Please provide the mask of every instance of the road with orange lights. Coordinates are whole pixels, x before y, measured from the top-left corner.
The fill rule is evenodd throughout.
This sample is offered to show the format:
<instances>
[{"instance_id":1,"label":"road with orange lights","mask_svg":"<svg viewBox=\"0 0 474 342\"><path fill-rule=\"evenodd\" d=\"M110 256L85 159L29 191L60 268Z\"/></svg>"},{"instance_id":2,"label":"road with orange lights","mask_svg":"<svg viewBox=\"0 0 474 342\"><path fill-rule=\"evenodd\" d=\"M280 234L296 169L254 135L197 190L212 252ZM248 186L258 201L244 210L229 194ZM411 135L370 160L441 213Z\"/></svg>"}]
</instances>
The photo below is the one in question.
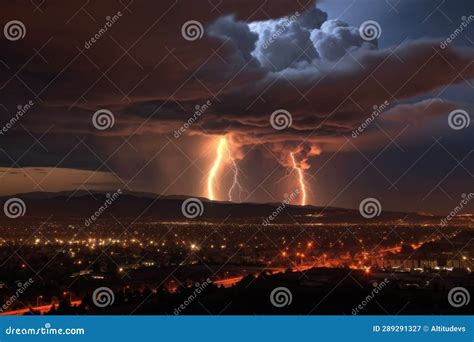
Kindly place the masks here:
<instances>
[{"instance_id":1,"label":"road with orange lights","mask_svg":"<svg viewBox=\"0 0 474 342\"><path fill-rule=\"evenodd\" d=\"M51 307L54 304L46 304L48 305L35 306L35 307L20 309L4 312L0 313L0 316L15 316L27 314L33 312L41 314L44 314L50 311ZM81 304L83 302L80 300L75 300L71 302L72 307L73 306L77 306Z\"/></svg>"},{"instance_id":2,"label":"road with orange lights","mask_svg":"<svg viewBox=\"0 0 474 342\"><path fill-rule=\"evenodd\" d=\"M226 278L213 281L213 285L223 286L226 288L230 287L236 284L241 281L244 277L245 276L236 276L234 277ZM316 266L313 264L303 264L293 267L292 270L294 272L299 272L307 270L312 268ZM270 269L262 269L262 271L267 271L273 275L284 272L288 269L286 268L274 268Z\"/></svg>"}]
</instances>

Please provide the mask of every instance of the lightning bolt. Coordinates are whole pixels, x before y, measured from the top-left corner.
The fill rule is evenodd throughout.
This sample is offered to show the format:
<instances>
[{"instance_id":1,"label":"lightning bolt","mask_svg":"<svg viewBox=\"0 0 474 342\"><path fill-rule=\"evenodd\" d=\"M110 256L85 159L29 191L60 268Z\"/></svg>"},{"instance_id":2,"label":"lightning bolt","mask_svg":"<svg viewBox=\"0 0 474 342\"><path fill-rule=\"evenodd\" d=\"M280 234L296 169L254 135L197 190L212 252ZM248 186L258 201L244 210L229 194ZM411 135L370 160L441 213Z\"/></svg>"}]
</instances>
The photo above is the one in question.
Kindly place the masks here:
<instances>
[{"instance_id":1,"label":"lightning bolt","mask_svg":"<svg viewBox=\"0 0 474 342\"><path fill-rule=\"evenodd\" d=\"M293 166L293 169L297 171L298 175L298 180L301 192L302 192L301 201L300 205L306 205L306 186L304 178L304 173L300 166L299 168L295 160L294 153L295 152L291 152L290 154Z\"/></svg>"},{"instance_id":2,"label":"lightning bolt","mask_svg":"<svg viewBox=\"0 0 474 342\"><path fill-rule=\"evenodd\" d=\"M239 190L239 201L243 189L241 185L238 180L239 176L239 170L238 166L236 162L232 156L230 148L226 137L221 137L218 141L216 152L216 157L209 172L207 182L207 189L208 197L211 201L216 199L215 187L216 180L218 172L224 167L224 163L230 163L232 168L233 176L233 181L231 186L228 191L228 195L229 201L233 200L232 194L236 188Z\"/></svg>"},{"instance_id":3,"label":"lightning bolt","mask_svg":"<svg viewBox=\"0 0 474 342\"><path fill-rule=\"evenodd\" d=\"M225 137L219 139L217 147L216 154L216 158L209 172L208 177L207 187L208 197L211 201L216 199L214 191L214 185L216 176L218 171L221 167L222 162L224 153L227 148L227 141Z\"/></svg>"},{"instance_id":4,"label":"lightning bolt","mask_svg":"<svg viewBox=\"0 0 474 342\"><path fill-rule=\"evenodd\" d=\"M230 188L228 194L229 201L232 201L232 193L236 187L237 188L239 189L239 203L241 200L241 194L243 189L241 185L238 180L239 173L239 169L236 162L235 161L230 155L230 150L229 153L229 157L232 163L233 174L234 173L232 186Z\"/></svg>"}]
</instances>

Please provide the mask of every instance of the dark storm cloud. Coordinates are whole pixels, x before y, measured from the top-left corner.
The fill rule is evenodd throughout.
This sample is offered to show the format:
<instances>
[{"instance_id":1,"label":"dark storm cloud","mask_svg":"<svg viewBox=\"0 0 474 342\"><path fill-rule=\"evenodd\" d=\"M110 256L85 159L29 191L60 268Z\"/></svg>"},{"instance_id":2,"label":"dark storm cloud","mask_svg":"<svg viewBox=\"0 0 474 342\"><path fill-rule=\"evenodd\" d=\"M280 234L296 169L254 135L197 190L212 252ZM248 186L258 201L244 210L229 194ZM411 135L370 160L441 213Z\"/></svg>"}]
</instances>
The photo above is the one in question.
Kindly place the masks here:
<instances>
[{"instance_id":1,"label":"dark storm cloud","mask_svg":"<svg viewBox=\"0 0 474 342\"><path fill-rule=\"evenodd\" d=\"M187 121L196 106L211 100L213 105L188 132L203 134L235 133L234 140L249 143L284 142L291 140L319 144L348 133L369 115L373 106L389 100L392 106L397 106L397 102L416 97L448 84L464 82L458 75L462 72L466 79L474 76L474 68L469 65L474 55L472 49L439 49L437 40L420 40L406 42L395 50L376 50L377 41L367 42L360 37L358 29L338 20L328 20L325 13L315 7L308 10L292 5L282 12L282 1L273 2L270 7L256 11L256 5L249 1L240 1L237 7L229 3L210 13L201 6L186 2L157 3L157 13L166 13L154 27L146 11L136 7L131 14L125 9L102 5L95 11L110 14L117 10L123 11L122 21L115 24L109 36L127 46L134 45L134 51L117 61L122 53L113 40L104 38L87 50L80 43L96 32L97 25L81 17L63 25L42 24L54 34L52 44L61 43L63 54L47 54L47 65L38 58L29 64L31 69L24 77L26 83L42 92L44 81L59 77L61 81L51 84L40 97L45 100L34 110L39 113L27 121L31 128L42 132L53 120L55 131L125 136L146 133L170 133ZM106 107L116 114L116 125L113 131L98 132L91 126L90 119L95 110ZM207 29L203 39L191 43L181 37L181 25L190 18L200 20ZM292 114L293 125L285 131L275 131L269 124L270 114L281 107ZM64 64L56 60L67 54L76 55L78 47L85 53L65 70L61 70ZM139 43L130 40L144 30L149 32ZM45 30L36 30L30 36L46 39ZM18 94L16 87L24 87L12 80L12 93ZM151 22L151 26L138 26L140 22ZM74 13L62 13L62 17L69 18ZM144 71L138 77L137 72L141 67ZM74 44L61 41L68 38ZM101 78L104 69L110 71ZM45 112L51 120L44 120ZM47 8L57 12L62 10Z\"/></svg>"},{"instance_id":2,"label":"dark storm cloud","mask_svg":"<svg viewBox=\"0 0 474 342\"><path fill-rule=\"evenodd\" d=\"M132 1L127 8L123 3L112 1L92 2L85 7L63 6L61 1L46 1L39 11L32 11L30 2L5 2L0 15L3 23L14 18L22 20L28 29L25 39L16 42L0 39L3 67L0 75L2 102L8 110L0 110L2 120L7 121L16 107L34 98L35 107L22 118L21 125L39 136L49 129L43 142L63 142L55 147L55 162L60 160L76 142L76 135L90 137L96 149L113 152L111 141L121 141L126 138L148 136L139 143L148 144L150 134L162 143L189 120L196 108L211 100L212 104L186 131L184 139L175 142L188 154L194 146L190 139L202 141L208 136L228 134L237 148L261 144L279 158L281 164L288 165L288 150L296 151L303 166L308 167L308 158L322 152L354 149L345 139L370 116L374 106L389 101L388 109L380 116L389 133L396 132L407 122L428 122L464 105L438 100L438 90L474 78L473 49L450 46L442 51L439 47L440 40L425 38L405 41L402 45L382 49L376 39L367 43L361 38L357 27L343 21L330 18L311 1L274 1L260 2L251 0L210 2L164 0L143 6ZM378 148L385 143L385 136L372 124L357 139L357 148L368 150ZM110 109L116 117L113 129L98 132L91 123L92 113L101 108ZM19 124L3 140L9 151L21 147L20 155L32 140ZM206 31L201 39L190 42L181 36L182 25L189 20L196 20L202 23ZM285 109L292 114L292 126L278 132L270 124L270 115L277 109ZM86 44L103 26L107 17L119 12L123 15L98 41L90 46ZM69 168L91 162L75 156L66 159ZM133 151L117 164L130 166L129 159L138 158L138 153Z\"/></svg>"},{"instance_id":3,"label":"dark storm cloud","mask_svg":"<svg viewBox=\"0 0 474 342\"><path fill-rule=\"evenodd\" d=\"M426 40L410 41L393 50L376 50L376 42L364 42L358 33L358 29L338 20L327 20L326 14L318 9L305 10L287 7L284 19L261 18L261 11L252 12L256 7L243 0L236 8L229 4L210 15L200 7L186 3L160 3L158 12L169 12L136 49L146 48L147 53L134 58L135 62L126 56L116 66L112 63L106 76L100 79L101 71L96 68L104 60L115 61L121 52L106 54L108 44L115 44L106 39L83 51L85 55L61 74L63 81L50 86L45 91L44 102L36 110L42 113L31 119L33 129L43 130L50 123L42 118L45 113L54 120L56 130L66 132L123 135L148 132L169 133L186 121L196 106L211 100L214 104L191 130L203 134L233 133L244 136L235 140L261 143L303 139L310 135L307 141L316 143L348 132L365 119L373 106L388 100L392 103L424 94L441 86L465 81L457 76L462 72L465 78L472 78L474 69L470 64L474 55L472 49L438 49L439 42ZM180 36L180 25L192 17L179 11L186 6L196 7L193 18L199 18L207 28L207 34L198 42L188 42ZM108 108L117 114L115 130L100 133L89 124L92 113L99 108ZM110 35L124 41L138 32L126 32L139 16L147 17L147 13L134 8L133 13L124 12L122 22L117 23L117 34L113 30ZM284 132L275 131L269 124L269 115L278 108L284 108L292 114L293 126ZM55 55L46 67L39 61L32 63L39 68L26 75L26 83L35 84L52 77ZM80 37L89 37L95 25L77 25L73 19L66 27L78 43ZM272 11L264 12L277 17L282 15L280 4L275 3ZM145 71L145 79L135 76L139 64ZM279 33L272 43L264 49L263 44L275 33ZM74 50L83 46L63 43L66 49ZM157 67L162 54L168 55ZM45 25L58 34L59 29ZM239 20L251 14L251 20ZM213 50L219 49L219 55L212 55ZM127 94L126 89L136 89Z\"/></svg>"},{"instance_id":4,"label":"dark storm cloud","mask_svg":"<svg viewBox=\"0 0 474 342\"><path fill-rule=\"evenodd\" d=\"M374 107L388 101L393 112L404 118L404 122L399 121L401 126L411 121L428 120L436 116L446 115L458 105L451 103L443 105L411 104L403 104L404 101L426 94L444 85L463 82L459 75L462 70L464 77L470 78L474 76L474 69L470 66L473 56L472 50L455 49L436 52L436 41L418 41L405 43L394 52L387 50L377 51L372 49L356 51L333 64L317 61L296 67L288 68L280 72L269 72L258 82L253 82L225 94L220 99L206 115L201 118L199 127L194 128L207 134L211 133L222 134L231 131L237 144L246 145L266 143L279 146L283 145L288 147L282 151L293 150L302 143L312 146L318 150L335 151L343 144L347 135L369 117ZM282 131L276 131L269 123L270 113L280 108L288 110L292 116L292 126ZM383 135L372 126L367 133L371 144L361 144L360 148L376 148L385 142ZM281 161L286 164L287 155Z\"/></svg>"}]
</instances>

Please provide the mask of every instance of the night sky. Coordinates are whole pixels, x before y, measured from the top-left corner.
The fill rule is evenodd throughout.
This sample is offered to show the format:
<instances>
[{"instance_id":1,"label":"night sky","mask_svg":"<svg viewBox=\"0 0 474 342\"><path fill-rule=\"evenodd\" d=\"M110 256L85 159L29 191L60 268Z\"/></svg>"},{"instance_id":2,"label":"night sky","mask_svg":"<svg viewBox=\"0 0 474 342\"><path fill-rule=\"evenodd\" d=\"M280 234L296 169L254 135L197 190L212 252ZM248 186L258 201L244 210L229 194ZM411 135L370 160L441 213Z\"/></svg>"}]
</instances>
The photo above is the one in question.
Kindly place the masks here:
<instances>
[{"instance_id":1,"label":"night sky","mask_svg":"<svg viewBox=\"0 0 474 342\"><path fill-rule=\"evenodd\" d=\"M365 197L378 198L384 210L448 213L461 199L462 194L474 192L474 123L453 128L449 113L465 113L463 119L472 120L474 111L474 1L410 0L265 1L243 0L209 1L78 1L68 2L53 0L35 4L29 1L1 1L1 27L15 19L24 25L24 37L9 39L5 29L0 38L0 129L0 195L42 191L127 189L161 194L209 197L209 174L216 162L219 142L224 138L227 144L212 185L216 200L232 201L279 202L298 187L300 171L307 189L307 204L356 208ZM114 126L99 130L93 119L97 110L107 110L113 116ZM270 115L279 110L289 114L291 125L275 128ZM378 38L363 37L360 30L368 20L379 24ZM204 29L195 36L183 29L192 20ZM18 110L28 104L30 108L6 129ZM370 122L355 136L354 132L370 117ZM464 213L474 213L474 204L470 203ZM231 188L236 176L240 187Z\"/></svg>"}]
</instances>

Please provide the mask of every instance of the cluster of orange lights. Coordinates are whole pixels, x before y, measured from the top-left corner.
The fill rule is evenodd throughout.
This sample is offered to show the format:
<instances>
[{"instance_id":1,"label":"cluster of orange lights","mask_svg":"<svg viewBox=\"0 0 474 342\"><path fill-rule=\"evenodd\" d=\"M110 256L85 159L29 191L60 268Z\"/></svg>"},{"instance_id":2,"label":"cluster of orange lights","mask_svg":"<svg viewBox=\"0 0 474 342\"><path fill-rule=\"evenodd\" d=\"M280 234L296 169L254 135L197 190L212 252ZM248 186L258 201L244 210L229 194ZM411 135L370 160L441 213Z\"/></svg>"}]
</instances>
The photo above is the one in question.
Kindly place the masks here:
<instances>
[{"instance_id":1,"label":"cluster of orange lights","mask_svg":"<svg viewBox=\"0 0 474 342\"><path fill-rule=\"evenodd\" d=\"M297 251L293 253L288 253L288 248L280 253L281 257L287 258L293 256L301 260L301 266L296 267L300 269L307 266L303 266L303 259L306 258L313 260L310 267L329 267L345 265L351 269L358 270L363 270L364 273L369 274L372 272L371 267L367 265L367 261L371 255L374 256L389 253L400 253L402 248L401 246L397 246L389 248L382 249L372 254L366 251L360 252L361 259L356 262L349 265L347 263L347 258L330 257L325 253L321 254L319 258L316 258L309 250L313 247L314 243L312 240L306 243L306 253L301 251ZM413 248L418 248L423 244L411 244Z\"/></svg>"}]
</instances>

